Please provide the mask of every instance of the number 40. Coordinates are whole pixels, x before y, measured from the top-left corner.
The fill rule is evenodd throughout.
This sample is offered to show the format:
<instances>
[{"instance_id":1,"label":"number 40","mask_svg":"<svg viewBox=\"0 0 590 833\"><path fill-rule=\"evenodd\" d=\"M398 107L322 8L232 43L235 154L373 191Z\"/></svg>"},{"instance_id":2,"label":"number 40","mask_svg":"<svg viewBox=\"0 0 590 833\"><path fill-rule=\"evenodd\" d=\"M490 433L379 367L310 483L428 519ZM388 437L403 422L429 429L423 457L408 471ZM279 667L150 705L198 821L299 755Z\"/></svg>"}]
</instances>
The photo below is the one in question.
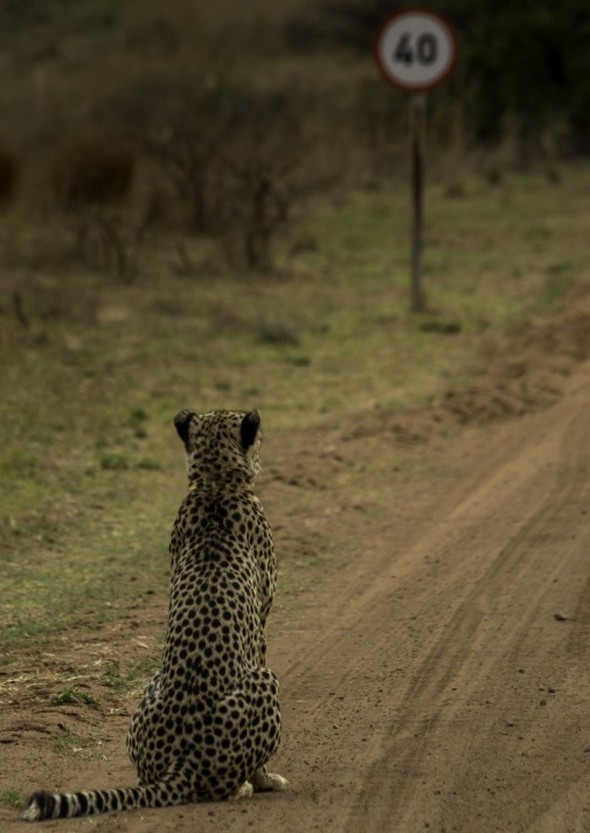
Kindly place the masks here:
<instances>
[{"instance_id":1,"label":"number 40","mask_svg":"<svg viewBox=\"0 0 590 833\"><path fill-rule=\"evenodd\" d=\"M395 62L412 65L416 62L427 67L436 61L438 52L438 43L436 37L430 33L425 33L418 36L414 47L410 33L406 32L400 38L395 48L393 56Z\"/></svg>"}]
</instances>

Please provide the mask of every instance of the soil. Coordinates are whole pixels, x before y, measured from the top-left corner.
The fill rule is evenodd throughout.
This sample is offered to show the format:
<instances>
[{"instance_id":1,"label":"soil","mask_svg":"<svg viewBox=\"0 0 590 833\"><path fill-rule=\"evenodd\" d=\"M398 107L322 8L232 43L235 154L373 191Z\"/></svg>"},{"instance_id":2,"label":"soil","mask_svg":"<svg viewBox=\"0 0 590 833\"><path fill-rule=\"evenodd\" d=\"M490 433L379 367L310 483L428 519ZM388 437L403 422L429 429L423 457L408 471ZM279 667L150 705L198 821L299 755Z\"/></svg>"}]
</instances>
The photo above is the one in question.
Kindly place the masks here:
<instances>
[{"instance_id":1,"label":"soil","mask_svg":"<svg viewBox=\"0 0 590 833\"><path fill-rule=\"evenodd\" d=\"M410 833L584 833L590 824L590 302L578 297L548 322L532 323L485 347L475 382L423 409L398 414L378 409L266 443L261 493L283 558L320 559L313 583L300 595L282 602L280 587L269 631L269 663L281 680L285 736L272 768L289 778L289 791L232 803L196 805L45 823L48 831L222 831ZM2 667L0 682L0 789L115 787L136 782L124 749L124 734L139 693L106 680L104 668L126 669L139 660L157 657L166 614L165 587L150 606L126 610L117 626L69 634ZM49 705L50 697L67 686L88 692L98 702ZM32 830L12 808L0 808L0 827L9 833ZM55 732L71 741L60 751L55 749Z\"/></svg>"}]
</instances>

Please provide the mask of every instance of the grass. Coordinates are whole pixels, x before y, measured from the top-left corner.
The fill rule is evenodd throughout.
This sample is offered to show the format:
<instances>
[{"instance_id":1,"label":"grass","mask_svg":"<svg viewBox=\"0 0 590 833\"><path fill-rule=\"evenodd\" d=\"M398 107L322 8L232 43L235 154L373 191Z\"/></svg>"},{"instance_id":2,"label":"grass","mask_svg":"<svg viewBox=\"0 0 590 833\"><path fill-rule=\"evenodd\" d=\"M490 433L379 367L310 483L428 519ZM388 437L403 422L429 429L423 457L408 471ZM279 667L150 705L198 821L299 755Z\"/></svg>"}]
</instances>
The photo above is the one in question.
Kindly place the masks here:
<instances>
[{"instance_id":1,"label":"grass","mask_svg":"<svg viewBox=\"0 0 590 833\"><path fill-rule=\"evenodd\" d=\"M4 359L0 373L0 418L4 440L0 448L0 555L2 571L0 646L7 649L34 639L38 642L76 624L91 628L119 617L124 606L167 591L168 533L184 488L184 461L170 420L179 408L260 407L267 438L282 438L295 428L309 428L325 420L345 420L380 403L396 409L427 401L445 386L470 378L481 333L500 333L521 316L549 313L584 275L590 207L588 197L590 169L565 172L559 184L549 184L540 176L505 178L497 188L466 180L461 198L449 199L442 184L427 189L425 271L429 315L416 318L408 313L407 262L407 193L384 190L351 193L337 205L329 196L309 206L292 234L300 239L312 235L316 245L300 247L292 254L287 240L277 278L228 273L193 280L170 274L168 253L163 243L151 252L150 269L135 287L118 286L97 275L47 270L33 272L21 289L29 327L16 320L9 298L16 276L5 270L1 279L0 326ZM286 588L304 587L301 567L284 559L281 568ZM51 318L36 288L52 288L57 312ZM199 241L187 241L198 258Z\"/></svg>"},{"instance_id":2,"label":"grass","mask_svg":"<svg viewBox=\"0 0 590 833\"><path fill-rule=\"evenodd\" d=\"M64 705L70 705L82 703L93 706L97 706L100 702L90 692L82 691L72 688L66 688L53 695L50 699L50 704L59 706Z\"/></svg>"},{"instance_id":3,"label":"grass","mask_svg":"<svg viewBox=\"0 0 590 833\"><path fill-rule=\"evenodd\" d=\"M12 788L8 788L0 791L0 804L13 809L19 809L23 807L25 800L25 795L20 790Z\"/></svg>"},{"instance_id":4,"label":"grass","mask_svg":"<svg viewBox=\"0 0 590 833\"><path fill-rule=\"evenodd\" d=\"M136 689L140 690L144 688L147 682L160 667L160 661L152 658L135 662L124 672L122 672L118 663L112 662L106 664L104 675L107 685L118 692L125 693Z\"/></svg>"},{"instance_id":5,"label":"grass","mask_svg":"<svg viewBox=\"0 0 590 833\"><path fill-rule=\"evenodd\" d=\"M101 750L102 742L82 737L66 728L64 728L54 734L53 739L55 752L62 757L71 758L76 758L82 760L105 759L104 753Z\"/></svg>"}]
</instances>

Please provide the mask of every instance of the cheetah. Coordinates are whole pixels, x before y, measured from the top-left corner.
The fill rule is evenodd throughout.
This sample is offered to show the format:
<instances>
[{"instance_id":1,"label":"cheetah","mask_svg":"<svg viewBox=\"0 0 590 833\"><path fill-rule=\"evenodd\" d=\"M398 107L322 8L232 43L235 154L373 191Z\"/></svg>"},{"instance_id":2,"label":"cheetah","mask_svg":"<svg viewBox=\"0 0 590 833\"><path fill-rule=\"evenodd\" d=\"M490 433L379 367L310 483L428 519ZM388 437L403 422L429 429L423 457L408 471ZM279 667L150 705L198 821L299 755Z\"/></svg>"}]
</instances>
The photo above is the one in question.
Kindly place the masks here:
<instances>
[{"instance_id":1,"label":"cheetah","mask_svg":"<svg viewBox=\"0 0 590 833\"><path fill-rule=\"evenodd\" d=\"M259 470L260 422L259 412L217 411L201 414L182 409L173 422L185 449L188 473L188 490L175 521L170 539L171 577L167 631L161 667L147 686L127 735L127 751L138 772L139 786L58 794L44 791L31 795L22 815L28 821L70 817L137 808L170 806L193 802L246 797L257 791L282 791L288 783L281 775L267 772L266 765L279 746L281 727L277 678L266 665L265 625L275 591L276 567L271 532L260 503L253 492L253 482Z\"/></svg>"}]
</instances>

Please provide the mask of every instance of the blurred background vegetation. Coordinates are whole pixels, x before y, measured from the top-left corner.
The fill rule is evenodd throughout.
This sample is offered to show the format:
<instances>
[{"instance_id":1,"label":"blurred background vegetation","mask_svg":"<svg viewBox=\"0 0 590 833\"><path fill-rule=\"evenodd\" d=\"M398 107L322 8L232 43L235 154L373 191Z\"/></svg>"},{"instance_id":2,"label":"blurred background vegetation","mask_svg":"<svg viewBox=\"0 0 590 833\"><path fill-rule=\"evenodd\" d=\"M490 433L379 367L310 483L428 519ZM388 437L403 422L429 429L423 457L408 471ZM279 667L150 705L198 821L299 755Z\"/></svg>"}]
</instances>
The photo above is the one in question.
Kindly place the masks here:
<instances>
[{"instance_id":1,"label":"blurred background vegetation","mask_svg":"<svg viewBox=\"0 0 590 833\"><path fill-rule=\"evenodd\" d=\"M390 0L325 0L310 2L256 0L244 7L222 0L214 5L194 0L128 0L124 4L111 0L5 0L0 9L0 199L5 207L18 198L31 218L59 217L67 236L52 229L49 248L60 253L132 280L138 271L141 253L156 230L188 232L210 238L229 266L271 272L275 243L289 226L297 209L309 196L358 187L373 187L404 177L407 164L407 99L378 80L370 49L380 22L404 5ZM460 33L460 58L454 77L429 99L430 176L458 177L470 168L497 182L505 171L542 165L549 177L557 177L559 163L590 152L590 11L585 0L567 0L558 6L546 0L510 3L505 0L433 0L422 5L446 14ZM186 249L178 247L179 268L192 269Z\"/></svg>"},{"instance_id":2,"label":"blurred background vegetation","mask_svg":"<svg viewBox=\"0 0 590 833\"><path fill-rule=\"evenodd\" d=\"M550 314L566 296L587 284L590 171L590 9L586 1L452 0L419 4L446 13L461 38L459 64L449 82L429 95L425 272L429 313L418 318L408 315L408 98L382 82L374 63L371 44L381 22L402 5L381 0L215 0L3 0L0 7L0 466L1 642L12 643L78 622L95 623L122 615L118 606L166 593L168 527L184 489L181 453L170 420L180 407L261 407L272 458L287 434L329 420L344 425L376 407L390 412L431 402L451 386L469 384L496 355L507 329L525 317ZM332 530L324 542L313 508L318 494L306 487L275 499L283 588L306 586L310 558L339 560L351 545Z\"/></svg>"},{"instance_id":3,"label":"blurred background vegetation","mask_svg":"<svg viewBox=\"0 0 590 833\"><path fill-rule=\"evenodd\" d=\"M461 112L471 143L492 144L501 140L508 129L512 133L525 160L548 151L552 142L559 143L559 153L590 153L590 55L587 47L590 36L590 11L584 0L567 0L559 6L546 0L525 0L517 4L503 0L431 0L419 6L447 16L459 33L461 53L457 71L445 87L438 106L444 109L453 104ZM325 0L315 26L300 18L288 31L296 43L311 45L341 43L361 53L368 51L378 25L391 14L411 5L387 0L337 2Z\"/></svg>"}]
</instances>

